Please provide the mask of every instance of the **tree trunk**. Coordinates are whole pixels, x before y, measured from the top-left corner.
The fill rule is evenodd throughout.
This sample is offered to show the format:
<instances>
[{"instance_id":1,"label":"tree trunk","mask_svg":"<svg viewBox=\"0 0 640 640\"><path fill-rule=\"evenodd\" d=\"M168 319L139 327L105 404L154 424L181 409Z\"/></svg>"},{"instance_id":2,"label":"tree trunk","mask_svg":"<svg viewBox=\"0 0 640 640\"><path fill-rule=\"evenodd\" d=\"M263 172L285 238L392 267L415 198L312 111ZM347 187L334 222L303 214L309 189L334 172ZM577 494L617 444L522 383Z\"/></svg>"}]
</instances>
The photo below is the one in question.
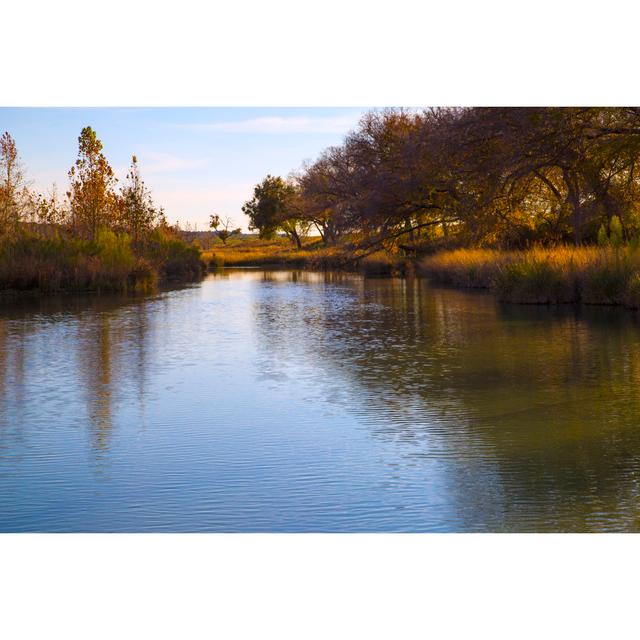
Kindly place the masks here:
<instances>
[{"instance_id":1,"label":"tree trunk","mask_svg":"<svg viewBox=\"0 0 640 640\"><path fill-rule=\"evenodd\" d=\"M313 222L320 235L322 240L326 246L327 242L325 234L321 225L320 226L317 222Z\"/></svg>"},{"instance_id":2,"label":"tree trunk","mask_svg":"<svg viewBox=\"0 0 640 640\"><path fill-rule=\"evenodd\" d=\"M575 245L580 246L582 242L583 211L579 195L579 188L575 176L571 176L566 169L563 173L565 181L567 185L567 200L572 209L572 225Z\"/></svg>"}]
</instances>

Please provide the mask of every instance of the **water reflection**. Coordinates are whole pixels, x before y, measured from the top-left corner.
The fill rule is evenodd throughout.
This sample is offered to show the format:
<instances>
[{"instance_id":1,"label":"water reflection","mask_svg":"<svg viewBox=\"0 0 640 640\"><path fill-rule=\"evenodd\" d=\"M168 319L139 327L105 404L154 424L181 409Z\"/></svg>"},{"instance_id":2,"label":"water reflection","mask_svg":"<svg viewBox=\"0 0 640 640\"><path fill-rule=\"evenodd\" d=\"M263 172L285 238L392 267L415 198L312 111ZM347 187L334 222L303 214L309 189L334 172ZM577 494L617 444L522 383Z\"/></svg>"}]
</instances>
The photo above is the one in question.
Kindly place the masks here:
<instances>
[{"instance_id":1,"label":"water reflection","mask_svg":"<svg viewBox=\"0 0 640 640\"><path fill-rule=\"evenodd\" d=\"M640 334L637 315L612 309L499 305L491 296L431 288L421 279L363 279L353 274L223 269L198 286L144 298L71 296L4 301L0 309L0 530L339 531L571 531L638 530Z\"/></svg>"},{"instance_id":2,"label":"water reflection","mask_svg":"<svg viewBox=\"0 0 640 640\"><path fill-rule=\"evenodd\" d=\"M640 374L640 343L636 316L618 310L500 306L489 296L430 289L420 280L361 280L345 295L338 290L322 306L276 302L262 307L256 320L266 352L273 358L278 346L306 339L309 354L330 363L334 389L350 392L331 394L332 401L347 404L351 411L362 413L374 436L405 444L404 459L447 460L447 487L458 507L463 529L518 529L541 530L635 529L637 525L637 479L640 448L638 378Z\"/></svg>"},{"instance_id":3,"label":"water reflection","mask_svg":"<svg viewBox=\"0 0 640 640\"><path fill-rule=\"evenodd\" d=\"M113 403L122 400L133 401L142 411L146 397L145 382L147 378L148 341L150 337L148 317L153 308L150 299L115 296L54 296L45 298L19 298L4 306L0 312L0 392L2 399L0 422L5 434L19 435L16 427L27 419L35 418L26 427L67 418L75 423L87 426L96 461L108 449L112 423ZM73 406L73 414L67 410Z\"/></svg>"}]
</instances>

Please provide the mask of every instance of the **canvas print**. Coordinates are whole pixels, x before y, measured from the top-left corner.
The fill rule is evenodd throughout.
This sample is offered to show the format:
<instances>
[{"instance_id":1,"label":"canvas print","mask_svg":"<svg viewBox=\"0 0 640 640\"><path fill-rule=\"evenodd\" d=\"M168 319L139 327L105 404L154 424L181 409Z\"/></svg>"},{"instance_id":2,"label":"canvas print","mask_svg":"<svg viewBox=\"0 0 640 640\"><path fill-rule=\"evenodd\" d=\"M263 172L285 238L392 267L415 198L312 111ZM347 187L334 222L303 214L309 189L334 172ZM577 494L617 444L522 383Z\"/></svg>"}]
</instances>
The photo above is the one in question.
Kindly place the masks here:
<instances>
[{"instance_id":1,"label":"canvas print","mask_svg":"<svg viewBox=\"0 0 640 640\"><path fill-rule=\"evenodd\" d=\"M640 107L355 108L0 108L0 532L624 532L640 530L638 487L640 448Z\"/></svg>"}]
</instances>

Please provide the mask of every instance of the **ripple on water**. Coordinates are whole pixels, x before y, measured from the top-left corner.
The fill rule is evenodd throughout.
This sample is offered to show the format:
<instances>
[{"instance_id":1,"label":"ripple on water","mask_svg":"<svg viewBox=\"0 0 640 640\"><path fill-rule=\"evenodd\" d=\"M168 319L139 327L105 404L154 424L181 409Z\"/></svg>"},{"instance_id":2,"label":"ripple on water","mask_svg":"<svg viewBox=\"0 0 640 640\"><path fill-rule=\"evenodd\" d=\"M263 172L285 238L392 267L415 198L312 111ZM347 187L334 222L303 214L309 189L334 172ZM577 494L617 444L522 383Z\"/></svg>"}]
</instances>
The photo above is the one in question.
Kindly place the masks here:
<instances>
[{"instance_id":1,"label":"ripple on water","mask_svg":"<svg viewBox=\"0 0 640 640\"><path fill-rule=\"evenodd\" d=\"M202 284L146 298L71 296L10 302L0 309L0 531L638 531L640 335L632 315L618 310L583 311L500 306L490 297L430 288L419 280L365 279L353 275L227 270L223 276L210 276Z\"/></svg>"}]
</instances>

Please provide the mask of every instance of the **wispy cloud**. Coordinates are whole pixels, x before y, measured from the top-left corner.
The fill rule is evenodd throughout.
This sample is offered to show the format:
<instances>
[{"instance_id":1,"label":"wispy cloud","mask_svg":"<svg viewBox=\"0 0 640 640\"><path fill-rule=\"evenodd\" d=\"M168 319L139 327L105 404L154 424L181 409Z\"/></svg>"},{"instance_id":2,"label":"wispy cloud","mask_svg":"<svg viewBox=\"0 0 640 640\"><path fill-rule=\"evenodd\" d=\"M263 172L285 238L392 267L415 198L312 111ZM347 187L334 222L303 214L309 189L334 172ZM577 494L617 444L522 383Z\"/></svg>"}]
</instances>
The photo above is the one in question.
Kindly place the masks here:
<instances>
[{"instance_id":1,"label":"wispy cloud","mask_svg":"<svg viewBox=\"0 0 640 640\"><path fill-rule=\"evenodd\" d=\"M214 123L186 124L181 127L195 131L203 131L234 133L273 134L346 133L356 125L360 115L354 115L317 117L301 116L295 116L285 117L281 116L263 117L243 120Z\"/></svg>"}]
</instances>

